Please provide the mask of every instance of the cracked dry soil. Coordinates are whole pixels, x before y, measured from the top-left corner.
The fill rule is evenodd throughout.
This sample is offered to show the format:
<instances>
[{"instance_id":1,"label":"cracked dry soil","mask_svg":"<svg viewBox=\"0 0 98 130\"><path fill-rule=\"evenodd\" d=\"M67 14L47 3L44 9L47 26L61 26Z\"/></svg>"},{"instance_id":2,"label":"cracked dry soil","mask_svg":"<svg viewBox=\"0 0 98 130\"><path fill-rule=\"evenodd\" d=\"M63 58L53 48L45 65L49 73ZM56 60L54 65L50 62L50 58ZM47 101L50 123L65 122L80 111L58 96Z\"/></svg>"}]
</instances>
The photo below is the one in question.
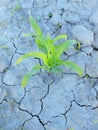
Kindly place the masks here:
<instances>
[{"instance_id":1,"label":"cracked dry soil","mask_svg":"<svg viewBox=\"0 0 98 130\"><path fill-rule=\"evenodd\" d=\"M98 0L34 0L4 0L0 2L0 130L98 130ZM73 61L79 65L84 69L85 73L83 77L79 77L73 72L65 68L63 73L56 77L47 75L45 72L41 71L35 75L33 75L27 87L23 89L21 86L21 82L23 75L29 71L32 67L41 62L37 59L29 59L25 60L18 66L15 65L15 62L18 57L23 54L30 51L38 51L38 50L32 38L30 37L24 38L21 34L28 33L31 29L28 18L29 18L29 12L33 13L32 14L37 20L44 33L50 33L52 37L62 34L66 33L69 39L77 39L81 44L81 48L77 51L74 47L65 52L62 57L64 59L69 59Z\"/></svg>"}]
</instances>

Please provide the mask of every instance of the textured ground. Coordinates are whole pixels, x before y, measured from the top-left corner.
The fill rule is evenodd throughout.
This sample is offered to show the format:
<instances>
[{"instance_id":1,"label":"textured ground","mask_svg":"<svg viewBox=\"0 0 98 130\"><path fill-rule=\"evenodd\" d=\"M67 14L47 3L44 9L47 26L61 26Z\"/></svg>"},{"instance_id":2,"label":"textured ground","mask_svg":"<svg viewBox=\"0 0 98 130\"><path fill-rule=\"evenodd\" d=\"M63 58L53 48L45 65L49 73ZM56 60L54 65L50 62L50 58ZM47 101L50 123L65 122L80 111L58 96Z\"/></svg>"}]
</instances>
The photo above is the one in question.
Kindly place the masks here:
<instances>
[{"instance_id":1,"label":"textured ground","mask_svg":"<svg viewBox=\"0 0 98 130\"><path fill-rule=\"evenodd\" d=\"M17 1L13 0L0 0L0 130L98 130L98 65L98 0L21 0ZM58 76L53 75L49 76L44 72L40 72L32 77L26 89L21 88L21 82L23 75L29 71L32 67L41 62L37 59L30 59L23 61L20 65L16 66L15 62L18 57L23 54L30 51L36 51L38 50L32 38L28 37L22 37L22 34L30 32L31 28L28 20L30 11L38 22L44 33L50 33L52 37L65 33L67 34L68 38L72 39L76 39L81 42L81 48L77 51L74 47L65 52L62 57L65 59L69 59L80 65L84 69L85 73L82 78L78 76L73 72L65 68L63 73Z\"/></svg>"}]
</instances>

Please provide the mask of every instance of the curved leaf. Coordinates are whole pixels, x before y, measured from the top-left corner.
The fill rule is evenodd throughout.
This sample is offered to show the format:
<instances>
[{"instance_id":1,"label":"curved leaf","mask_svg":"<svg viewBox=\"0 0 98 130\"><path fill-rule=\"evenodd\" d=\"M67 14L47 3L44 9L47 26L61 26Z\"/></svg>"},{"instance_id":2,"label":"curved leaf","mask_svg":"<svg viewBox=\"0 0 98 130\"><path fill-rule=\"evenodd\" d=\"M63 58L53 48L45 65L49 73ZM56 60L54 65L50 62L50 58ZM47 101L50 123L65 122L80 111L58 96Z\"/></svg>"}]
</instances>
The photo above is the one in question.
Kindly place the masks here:
<instances>
[{"instance_id":1,"label":"curved leaf","mask_svg":"<svg viewBox=\"0 0 98 130\"><path fill-rule=\"evenodd\" d=\"M63 43L58 45L56 45L57 56L59 56L65 51L70 48L75 44L78 42L75 40L68 40Z\"/></svg>"},{"instance_id":2,"label":"curved leaf","mask_svg":"<svg viewBox=\"0 0 98 130\"><path fill-rule=\"evenodd\" d=\"M42 59L46 65L47 59L46 55L40 52L30 52L26 54L25 54L17 59L16 64L20 64L24 59L28 58L32 58L33 57Z\"/></svg>"},{"instance_id":3,"label":"curved leaf","mask_svg":"<svg viewBox=\"0 0 98 130\"><path fill-rule=\"evenodd\" d=\"M36 34L35 40L36 44L37 44L39 49L44 53L47 54L47 51L46 44L47 46L46 42L46 38L45 40L44 36L40 35L41 36L37 35Z\"/></svg>"},{"instance_id":4,"label":"curved leaf","mask_svg":"<svg viewBox=\"0 0 98 130\"><path fill-rule=\"evenodd\" d=\"M39 68L44 68L45 70L45 66L42 66L38 65L33 68L32 69L29 73L24 76L22 82L22 87L25 87L28 83L30 79L30 78L32 75L33 74L37 71L41 69Z\"/></svg>"},{"instance_id":5,"label":"curved leaf","mask_svg":"<svg viewBox=\"0 0 98 130\"><path fill-rule=\"evenodd\" d=\"M42 34L42 32L40 28L35 19L31 16L29 17L30 23L31 25L34 30L37 34Z\"/></svg>"},{"instance_id":6,"label":"curved leaf","mask_svg":"<svg viewBox=\"0 0 98 130\"><path fill-rule=\"evenodd\" d=\"M53 43L54 43L61 39L67 39L67 36L63 34L64 35L60 35L55 38L54 37Z\"/></svg>"},{"instance_id":7,"label":"curved leaf","mask_svg":"<svg viewBox=\"0 0 98 130\"><path fill-rule=\"evenodd\" d=\"M82 76L84 72L83 71L81 67L80 67L76 64L68 60L64 61L63 60L62 64L65 65L65 66L70 68L75 71L78 75Z\"/></svg>"}]
</instances>

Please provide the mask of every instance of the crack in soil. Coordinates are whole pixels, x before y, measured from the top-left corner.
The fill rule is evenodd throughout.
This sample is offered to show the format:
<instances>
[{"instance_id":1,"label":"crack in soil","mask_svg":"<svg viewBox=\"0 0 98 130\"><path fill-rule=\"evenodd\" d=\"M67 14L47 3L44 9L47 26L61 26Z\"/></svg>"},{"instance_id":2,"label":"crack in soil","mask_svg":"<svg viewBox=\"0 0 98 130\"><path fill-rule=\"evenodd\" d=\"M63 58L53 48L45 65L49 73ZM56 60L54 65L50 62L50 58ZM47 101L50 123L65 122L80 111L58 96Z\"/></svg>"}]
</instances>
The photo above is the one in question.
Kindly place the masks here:
<instances>
[{"instance_id":1,"label":"crack in soil","mask_svg":"<svg viewBox=\"0 0 98 130\"><path fill-rule=\"evenodd\" d=\"M30 112L27 110L23 110L25 109L20 108L20 105L19 108L18 106L19 110L27 113L33 118L33 117L37 117L38 120L41 125L43 126L44 130L46 130L45 125L42 121L38 115L34 115Z\"/></svg>"},{"instance_id":2,"label":"crack in soil","mask_svg":"<svg viewBox=\"0 0 98 130\"><path fill-rule=\"evenodd\" d=\"M0 103L1 106L4 102L9 102L4 98Z\"/></svg>"},{"instance_id":3,"label":"crack in soil","mask_svg":"<svg viewBox=\"0 0 98 130\"><path fill-rule=\"evenodd\" d=\"M50 86L55 82L53 81L52 83L48 84L48 86L47 93L40 99L41 105L41 109L38 115L40 115L43 110L43 106L44 104L43 100L48 96L46 95L49 95Z\"/></svg>"},{"instance_id":4,"label":"crack in soil","mask_svg":"<svg viewBox=\"0 0 98 130\"><path fill-rule=\"evenodd\" d=\"M25 98L26 94L26 88L24 88L24 95L23 96L18 103L20 105L23 99Z\"/></svg>"},{"instance_id":5,"label":"crack in soil","mask_svg":"<svg viewBox=\"0 0 98 130\"><path fill-rule=\"evenodd\" d=\"M33 117L30 118L25 120L21 126L20 125L21 129L24 128L25 124L29 121L32 120Z\"/></svg>"}]
</instances>

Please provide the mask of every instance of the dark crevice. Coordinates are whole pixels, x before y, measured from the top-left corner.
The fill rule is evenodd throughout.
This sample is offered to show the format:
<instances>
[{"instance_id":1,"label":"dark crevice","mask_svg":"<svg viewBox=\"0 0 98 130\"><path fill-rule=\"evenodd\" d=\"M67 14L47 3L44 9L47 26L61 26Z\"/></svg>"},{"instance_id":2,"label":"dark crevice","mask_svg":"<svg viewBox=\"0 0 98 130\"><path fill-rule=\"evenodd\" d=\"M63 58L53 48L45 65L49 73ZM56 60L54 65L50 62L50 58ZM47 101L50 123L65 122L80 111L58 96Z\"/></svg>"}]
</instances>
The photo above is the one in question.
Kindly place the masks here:
<instances>
[{"instance_id":1,"label":"dark crevice","mask_svg":"<svg viewBox=\"0 0 98 130\"><path fill-rule=\"evenodd\" d=\"M65 112L66 113L62 113L62 115L64 115L67 120L66 115L71 109L73 105L73 102L75 103L80 107L91 108L91 110L94 109L98 108L98 106L94 108L90 105L85 105L87 104L83 105L82 105L79 103L74 99L75 100L72 100L70 106Z\"/></svg>"},{"instance_id":2,"label":"dark crevice","mask_svg":"<svg viewBox=\"0 0 98 130\"><path fill-rule=\"evenodd\" d=\"M98 92L96 88L95 87L98 82L98 80L97 78L92 87L95 91L96 93L96 98L98 101Z\"/></svg>"},{"instance_id":3,"label":"dark crevice","mask_svg":"<svg viewBox=\"0 0 98 130\"><path fill-rule=\"evenodd\" d=\"M98 101L98 92L96 88L92 88L95 90L96 94L96 98Z\"/></svg>"},{"instance_id":4,"label":"dark crevice","mask_svg":"<svg viewBox=\"0 0 98 130\"><path fill-rule=\"evenodd\" d=\"M21 126L22 129L28 121L32 120L33 117L30 118L25 120Z\"/></svg>"},{"instance_id":5,"label":"dark crevice","mask_svg":"<svg viewBox=\"0 0 98 130\"><path fill-rule=\"evenodd\" d=\"M98 48L97 48L93 46L93 49L94 51L98 51Z\"/></svg>"},{"instance_id":6,"label":"dark crevice","mask_svg":"<svg viewBox=\"0 0 98 130\"><path fill-rule=\"evenodd\" d=\"M3 99L0 103L0 105L4 103L5 102L9 102L5 99Z\"/></svg>"},{"instance_id":7,"label":"dark crevice","mask_svg":"<svg viewBox=\"0 0 98 130\"><path fill-rule=\"evenodd\" d=\"M30 112L27 110L23 109L19 106L18 108L20 108L18 109L29 114L29 116L30 114L32 118L34 115Z\"/></svg>"},{"instance_id":8,"label":"dark crevice","mask_svg":"<svg viewBox=\"0 0 98 130\"><path fill-rule=\"evenodd\" d=\"M97 78L92 87L93 89L98 82L98 79Z\"/></svg>"},{"instance_id":9,"label":"dark crevice","mask_svg":"<svg viewBox=\"0 0 98 130\"><path fill-rule=\"evenodd\" d=\"M92 108L92 105L82 104L80 104L80 103L76 101L76 96L75 98L74 90L73 92L74 99L73 102L75 102L78 106L82 107L86 107L87 109L87 107Z\"/></svg>"},{"instance_id":10,"label":"dark crevice","mask_svg":"<svg viewBox=\"0 0 98 130\"><path fill-rule=\"evenodd\" d=\"M13 61L14 53L11 57L10 62L7 68L2 72L3 74L7 72L5 71L8 71L10 68L12 64L12 59ZM2 75L2 82L3 84L8 86L12 86L12 85L10 85L6 84L3 80L3 76L5 75ZM14 86L16 85L13 85L13 87Z\"/></svg>"},{"instance_id":11,"label":"dark crevice","mask_svg":"<svg viewBox=\"0 0 98 130\"><path fill-rule=\"evenodd\" d=\"M0 72L4 74L7 70L9 70L12 64L12 59L13 61L14 53L11 57L9 64L6 69L2 72Z\"/></svg>"},{"instance_id":12,"label":"dark crevice","mask_svg":"<svg viewBox=\"0 0 98 130\"><path fill-rule=\"evenodd\" d=\"M10 38L11 42L12 42L13 46L15 49L15 51L13 55L17 53L20 55L23 55L25 53L21 53L19 52L17 47L16 47L14 38ZM9 40L9 38L7 36L6 38ZM21 31L20 32L21 34ZM19 33L19 35L20 35L20 34Z\"/></svg>"},{"instance_id":13,"label":"dark crevice","mask_svg":"<svg viewBox=\"0 0 98 130\"><path fill-rule=\"evenodd\" d=\"M66 114L71 110L72 106L73 99L70 103L70 104L69 108L64 112L66 113L61 113L64 117L66 121L65 123L67 123L67 119Z\"/></svg>"},{"instance_id":14,"label":"dark crevice","mask_svg":"<svg viewBox=\"0 0 98 130\"><path fill-rule=\"evenodd\" d=\"M21 99L18 104L21 104L22 100L25 98L26 94L26 89L24 87L24 94L22 98Z\"/></svg>"},{"instance_id":15,"label":"dark crevice","mask_svg":"<svg viewBox=\"0 0 98 130\"><path fill-rule=\"evenodd\" d=\"M16 86L16 84L12 85L7 84L3 81L3 77L2 80L2 84L6 86Z\"/></svg>"},{"instance_id":16,"label":"dark crevice","mask_svg":"<svg viewBox=\"0 0 98 130\"><path fill-rule=\"evenodd\" d=\"M94 107L90 110L93 110L98 109L98 106Z\"/></svg>"},{"instance_id":17,"label":"dark crevice","mask_svg":"<svg viewBox=\"0 0 98 130\"><path fill-rule=\"evenodd\" d=\"M41 104L41 109L38 115L40 115L43 109L44 102L43 101L47 96L48 95L49 95L50 86L55 82L53 81L52 83L48 85L47 92L40 100Z\"/></svg>"},{"instance_id":18,"label":"dark crevice","mask_svg":"<svg viewBox=\"0 0 98 130\"><path fill-rule=\"evenodd\" d=\"M51 119L54 119L60 117L64 117L65 119L65 126L67 122L67 119L65 115L63 114L58 114L60 115L53 116L49 119L51 120L49 120L43 125L47 125L49 122L51 124L52 123Z\"/></svg>"},{"instance_id":19,"label":"dark crevice","mask_svg":"<svg viewBox=\"0 0 98 130\"><path fill-rule=\"evenodd\" d=\"M38 120L41 125L43 126L44 130L46 130L45 125L42 121L38 115L34 115L30 112L27 110L23 110L25 109L20 108L20 106L18 107L19 109L20 110L27 113L32 117L37 117Z\"/></svg>"},{"instance_id":20,"label":"dark crevice","mask_svg":"<svg viewBox=\"0 0 98 130\"><path fill-rule=\"evenodd\" d=\"M15 44L13 39L13 42L12 42L15 49L15 53L19 53L17 54L22 55L25 53L20 53L18 50L18 49Z\"/></svg>"},{"instance_id":21,"label":"dark crevice","mask_svg":"<svg viewBox=\"0 0 98 130\"><path fill-rule=\"evenodd\" d=\"M64 12L64 8L61 8L61 13L60 14L62 20L62 17L65 11Z\"/></svg>"},{"instance_id":22,"label":"dark crevice","mask_svg":"<svg viewBox=\"0 0 98 130\"><path fill-rule=\"evenodd\" d=\"M21 27L18 22L19 22L18 18L16 16L17 26L20 30L21 28Z\"/></svg>"},{"instance_id":23,"label":"dark crevice","mask_svg":"<svg viewBox=\"0 0 98 130\"><path fill-rule=\"evenodd\" d=\"M35 115L36 118L37 116L37 118L42 126L43 126L44 130L46 130L45 125L42 121L38 115Z\"/></svg>"},{"instance_id":24,"label":"dark crevice","mask_svg":"<svg viewBox=\"0 0 98 130\"><path fill-rule=\"evenodd\" d=\"M78 103L75 99L73 102L75 102L78 106L82 107L86 107L87 109L87 107L92 108L92 106L91 105L83 104Z\"/></svg>"},{"instance_id":25,"label":"dark crevice","mask_svg":"<svg viewBox=\"0 0 98 130\"><path fill-rule=\"evenodd\" d=\"M60 115L54 115L56 116L52 116L51 119L54 118L60 117Z\"/></svg>"},{"instance_id":26,"label":"dark crevice","mask_svg":"<svg viewBox=\"0 0 98 130\"><path fill-rule=\"evenodd\" d=\"M80 85L85 82L82 81L73 86L74 90L73 88L72 90L67 92L65 89L65 87L62 87L62 88L65 92L66 93L73 93L73 91L77 91L76 90L79 86Z\"/></svg>"},{"instance_id":27,"label":"dark crevice","mask_svg":"<svg viewBox=\"0 0 98 130\"><path fill-rule=\"evenodd\" d=\"M66 119L66 114L71 110L72 106L73 99L70 103L70 104L69 108L65 111L66 112L61 114L64 115Z\"/></svg>"}]
</instances>

